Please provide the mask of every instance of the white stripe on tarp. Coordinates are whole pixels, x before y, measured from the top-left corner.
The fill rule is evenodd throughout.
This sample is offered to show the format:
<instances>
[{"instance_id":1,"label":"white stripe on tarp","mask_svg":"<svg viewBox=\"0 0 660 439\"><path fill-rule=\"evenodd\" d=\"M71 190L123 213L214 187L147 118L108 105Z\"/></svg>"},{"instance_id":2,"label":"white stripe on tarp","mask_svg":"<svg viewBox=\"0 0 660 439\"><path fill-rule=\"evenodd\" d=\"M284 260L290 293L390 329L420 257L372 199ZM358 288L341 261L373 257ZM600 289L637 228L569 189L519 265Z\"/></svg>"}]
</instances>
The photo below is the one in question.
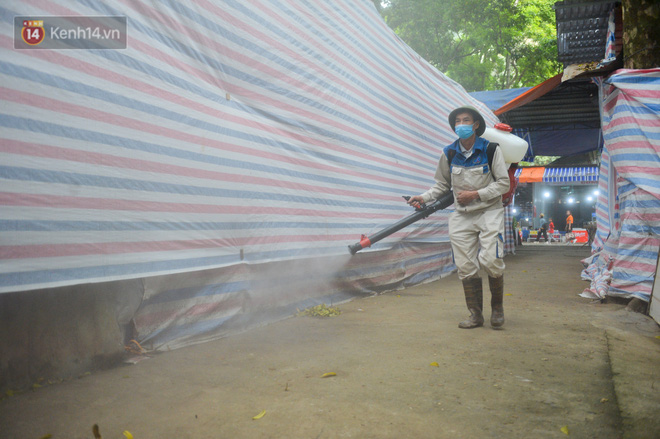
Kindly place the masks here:
<instances>
[{"instance_id":1,"label":"white stripe on tarp","mask_svg":"<svg viewBox=\"0 0 660 439\"><path fill-rule=\"evenodd\" d=\"M592 182L596 183L598 180L598 168L595 166L589 166L587 167L573 167L551 168L546 167L544 172L543 181L547 183L568 182L566 183L575 182Z\"/></svg>"}]
</instances>

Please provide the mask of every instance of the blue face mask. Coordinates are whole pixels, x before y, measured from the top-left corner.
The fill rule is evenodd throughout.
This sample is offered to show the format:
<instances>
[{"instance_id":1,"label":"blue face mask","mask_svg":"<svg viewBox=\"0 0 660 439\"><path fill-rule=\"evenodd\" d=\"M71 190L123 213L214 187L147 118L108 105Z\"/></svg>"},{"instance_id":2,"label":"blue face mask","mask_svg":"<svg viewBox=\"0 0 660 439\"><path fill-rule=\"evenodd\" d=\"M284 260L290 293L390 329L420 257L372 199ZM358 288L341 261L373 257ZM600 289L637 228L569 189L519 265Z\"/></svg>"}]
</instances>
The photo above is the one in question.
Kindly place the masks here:
<instances>
[{"instance_id":1,"label":"blue face mask","mask_svg":"<svg viewBox=\"0 0 660 439\"><path fill-rule=\"evenodd\" d=\"M466 139L470 137L474 134L473 125L456 125L455 127L455 131L458 136L462 139Z\"/></svg>"}]
</instances>

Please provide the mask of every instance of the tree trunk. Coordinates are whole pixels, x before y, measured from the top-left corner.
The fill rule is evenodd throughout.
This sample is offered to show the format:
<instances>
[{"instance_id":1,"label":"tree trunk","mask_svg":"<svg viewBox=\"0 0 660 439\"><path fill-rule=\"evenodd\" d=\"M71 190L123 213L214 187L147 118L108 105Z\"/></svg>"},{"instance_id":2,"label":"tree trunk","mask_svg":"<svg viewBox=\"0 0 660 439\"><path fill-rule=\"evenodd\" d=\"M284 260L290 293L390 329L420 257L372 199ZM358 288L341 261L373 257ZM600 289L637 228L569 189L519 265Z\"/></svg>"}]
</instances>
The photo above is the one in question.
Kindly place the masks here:
<instances>
[{"instance_id":1,"label":"tree trunk","mask_svg":"<svg viewBox=\"0 0 660 439\"><path fill-rule=\"evenodd\" d=\"M651 68L660 66L660 25L660 3L656 0L623 0L623 23L624 67L638 69Z\"/></svg>"}]
</instances>

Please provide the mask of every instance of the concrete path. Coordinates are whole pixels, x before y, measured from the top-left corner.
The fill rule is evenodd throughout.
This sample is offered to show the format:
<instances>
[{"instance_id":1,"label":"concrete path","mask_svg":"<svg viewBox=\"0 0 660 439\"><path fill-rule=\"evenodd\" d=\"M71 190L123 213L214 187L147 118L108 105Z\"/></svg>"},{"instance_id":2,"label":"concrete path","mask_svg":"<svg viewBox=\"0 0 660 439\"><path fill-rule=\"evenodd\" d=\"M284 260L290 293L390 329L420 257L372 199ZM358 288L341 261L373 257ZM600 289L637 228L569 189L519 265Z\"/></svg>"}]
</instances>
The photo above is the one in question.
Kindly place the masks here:
<instances>
[{"instance_id":1,"label":"concrete path","mask_svg":"<svg viewBox=\"0 0 660 439\"><path fill-rule=\"evenodd\" d=\"M342 315L328 318L295 317L235 336L158 355L137 363L99 372L3 398L0 402L0 438L92 438L92 424L98 424L104 439L126 437L121 433L128 430L134 438L535 438L660 438L660 329L649 317L627 311L621 304L599 304L577 296L588 284L580 279L581 259L590 255L585 247L526 244L506 259L505 292L506 329L496 331L488 326L466 331L456 326L467 315L460 284L455 275L434 283L339 305Z\"/></svg>"}]
</instances>

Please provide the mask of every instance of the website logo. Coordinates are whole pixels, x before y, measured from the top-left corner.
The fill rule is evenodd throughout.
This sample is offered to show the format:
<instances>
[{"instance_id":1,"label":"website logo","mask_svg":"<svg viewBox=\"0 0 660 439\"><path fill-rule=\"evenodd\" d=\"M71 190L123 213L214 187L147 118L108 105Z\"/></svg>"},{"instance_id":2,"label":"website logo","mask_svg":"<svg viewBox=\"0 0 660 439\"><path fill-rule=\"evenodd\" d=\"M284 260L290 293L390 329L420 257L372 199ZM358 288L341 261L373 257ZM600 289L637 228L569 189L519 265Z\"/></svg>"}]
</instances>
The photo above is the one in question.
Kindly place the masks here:
<instances>
[{"instance_id":1,"label":"website logo","mask_svg":"<svg viewBox=\"0 0 660 439\"><path fill-rule=\"evenodd\" d=\"M21 16L14 16L14 49L81 49L85 50L94 49L127 49L127 16L43 16L39 17Z\"/></svg>"},{"instance_id":2,"label":"website logo","mask_svg":"<svg viewBox=\"0 0 660 439\"><path fill-rule=\"evenodd\" d=\"M45 34L43 20L23 20L23 26L21 30L21 36L23 41L27 44L31 46L35 46L39 44L44 40Z\"/></svg>"}]
</instances>

